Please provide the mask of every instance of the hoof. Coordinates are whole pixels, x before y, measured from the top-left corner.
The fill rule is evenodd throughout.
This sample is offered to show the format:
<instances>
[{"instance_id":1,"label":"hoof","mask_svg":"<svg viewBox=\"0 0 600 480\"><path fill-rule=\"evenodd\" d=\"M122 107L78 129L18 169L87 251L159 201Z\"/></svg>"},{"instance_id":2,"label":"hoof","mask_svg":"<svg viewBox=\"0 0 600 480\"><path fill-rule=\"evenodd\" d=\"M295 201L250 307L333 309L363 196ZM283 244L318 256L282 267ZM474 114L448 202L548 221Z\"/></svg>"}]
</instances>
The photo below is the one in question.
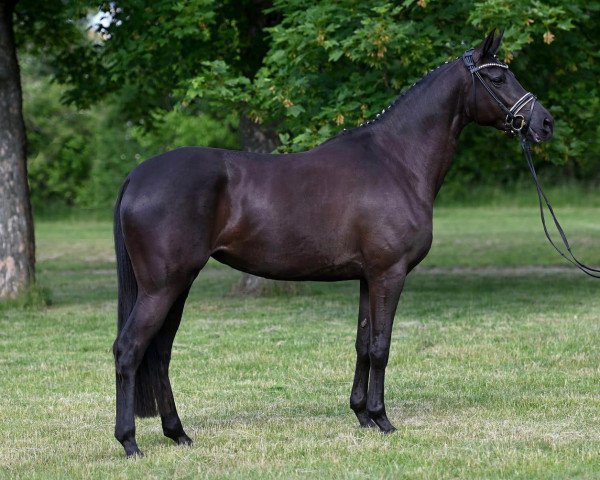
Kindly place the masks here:
<instances>
[{"instance_id":1,"label":"hoof","mask_svg":"<svg viewBox=\"0 0 600 480\"><path fill-rule=\"evenodd\" d=\"M122 442L122 445L125 451L126 457L129 458L143 457L143 454L139 449L135 440L127 440Z\"/></svg>"},{"instance_id":2,"label":"hoof","mask_svg":"<svg viewBox=\"0 0 600 480\"><path fill-rule=\"evenodd\" d=\"M129 459L143 458L145 456L144 455L136 446L136 448L129 451L126 450L126 457Z\"/></svg>"},{"instance_id":3,"label":"hoof","mask_svg":"<svg viewBox=\"0 0 600 480\"><path fill-rule=\"evenodd\" d=\"M192 439L185 434L184 434L180 436L174 441L179 445L188 446L192 446L193 442Z\"/></svg>"},{"instance_id":4,"label":"hoof","mask_svg":"<svg viewBox=\"0 0 600 480\"><path fill-rule=\"evenodd\" d=\"M375 422L374 422L365 411L361 412L355 412L359 422L361 428L375 428L376 426Z\"/></svg>"},{"instance_id":5,"label":"hoof","mask_svg":"<svg viewBox=\"0 0 600 480\"><path fill-rule=\"evenodd\" d=\"M182 428L180 428L176 431L167 431L163 432L166 437L169 438L179 445L191 446L193 442L191 438L184 432Z\"/></svg>"},{"instance_id":6,"label":"hoof","mask_svg":"<svg viewBox=\"0 0 600 480\"><path fill-rule=\"evenodd\" d=\"M396 431L396 429L391 423L385 414L376 417L372 416L371 418L375 424L379 427L380 431L385 434L390 434Z\"/></svg>"}]
</instances>

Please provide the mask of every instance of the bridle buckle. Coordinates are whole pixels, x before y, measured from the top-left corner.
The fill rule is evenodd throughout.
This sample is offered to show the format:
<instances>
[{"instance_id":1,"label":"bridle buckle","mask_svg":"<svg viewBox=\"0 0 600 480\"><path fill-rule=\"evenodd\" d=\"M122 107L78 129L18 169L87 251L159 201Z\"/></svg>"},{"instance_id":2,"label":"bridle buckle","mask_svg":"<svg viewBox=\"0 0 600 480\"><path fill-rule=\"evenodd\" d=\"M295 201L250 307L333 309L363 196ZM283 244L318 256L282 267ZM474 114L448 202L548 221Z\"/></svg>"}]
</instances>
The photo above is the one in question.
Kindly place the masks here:
<instances>
[{"instance_id":1,"label":"bridle buckle","mask_svg":"<svg viewBox=\"0 0 600 480\"><path fill-rule=\"evenodd\" d=\"M516 133L520 133L522 129L523 129L527 122L523 116L519 114L520 115L516 115L511 118L507 117L506 122L509 127Z\"/></svg>"}]
</instances>

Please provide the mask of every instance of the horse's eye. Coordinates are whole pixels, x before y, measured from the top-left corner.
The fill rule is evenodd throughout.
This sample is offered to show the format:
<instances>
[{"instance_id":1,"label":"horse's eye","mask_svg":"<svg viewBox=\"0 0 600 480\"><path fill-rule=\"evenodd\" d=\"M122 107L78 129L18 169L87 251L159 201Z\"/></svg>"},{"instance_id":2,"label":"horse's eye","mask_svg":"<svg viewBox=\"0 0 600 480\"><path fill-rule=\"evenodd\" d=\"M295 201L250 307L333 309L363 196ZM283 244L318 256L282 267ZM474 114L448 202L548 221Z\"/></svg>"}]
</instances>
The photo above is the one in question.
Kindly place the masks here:
<instances>
[{"instance_id":1,"label":"horse's eye","mask_svg":"<svg viewBox=\"0 0 600 480\"><path fill-rule=\"evenodd\" d=\"M499 86L503 83L504 79L501 77L496 77L490 79L493 85L498 87Z\"/></svg>"}]
</instances>

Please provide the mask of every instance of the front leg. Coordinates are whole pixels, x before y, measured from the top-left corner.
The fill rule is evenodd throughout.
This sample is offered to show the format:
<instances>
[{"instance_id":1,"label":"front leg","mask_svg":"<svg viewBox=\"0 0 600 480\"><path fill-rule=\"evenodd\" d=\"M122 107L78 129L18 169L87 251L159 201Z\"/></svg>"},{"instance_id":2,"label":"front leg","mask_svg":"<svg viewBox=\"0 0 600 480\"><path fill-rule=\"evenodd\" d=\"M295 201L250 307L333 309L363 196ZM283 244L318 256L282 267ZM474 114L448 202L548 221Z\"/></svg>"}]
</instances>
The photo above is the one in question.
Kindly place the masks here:
<instances>
[{"instance_id":1,"label":"front leg","mask_svg":"<svg viewBox=\"0 0 600 480\"><path fill-rule=\"evenodd\" d=\"M395 313L406 275L406 270L402 268L395 268L382 273L369 281L370 325L369 351L370 371L367 400L367 411L369 416L384 433L392 433L395 429L387 417L384 402L384 386L385 370L388 362L392 328Z\"/></svg>"},{"instance_id":2,"label":"front leg","mask_svg":"<svg viewBox=\"0 0 600 480\"><path fill-rule=\"evenodd\" d=\"M355 347L357 356L356 363L354 380L350 400L350 407L354 412L358 419L361 427L375 427L374 423L369 416L367 412L367 396L370 365L369 353L370 323L369 319L370 315L369 310L369 292L366 280L362 279L360 282L360 298L358 318L357 334Z\"/></svg>"}]
</instances>

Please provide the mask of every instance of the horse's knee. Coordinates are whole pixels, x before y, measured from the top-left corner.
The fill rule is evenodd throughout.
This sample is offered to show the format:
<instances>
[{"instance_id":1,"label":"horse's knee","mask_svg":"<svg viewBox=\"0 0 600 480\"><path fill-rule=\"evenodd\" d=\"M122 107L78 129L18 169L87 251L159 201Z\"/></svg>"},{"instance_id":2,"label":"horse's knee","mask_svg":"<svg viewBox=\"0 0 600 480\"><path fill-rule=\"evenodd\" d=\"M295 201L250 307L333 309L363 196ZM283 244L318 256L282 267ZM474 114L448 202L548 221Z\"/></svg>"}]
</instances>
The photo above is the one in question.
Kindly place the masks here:
<instances>
[{"instance_id":1,"label":"horse's knee","mask_svg":"<svg viewBox=\"0 0 600 480\"><path fill-rule=\"evenodd\" d=\"M378 369L385 369L387 365L389 356L389 347L382 346L376 345L369 348L368 354L371 368Z\"/></svg>"},{"instance_id":2,"label":"horse's knee","mask_svg":"<svg viewBox=\"0 0 600 480\"><path fill-rule=\"evenodd\" d=\"M357 358L360 362L369 362L369 347L368 342L358 337L355 343L355 347Z\"/></svg>"},{"instance_id":3,"label":"horse's knee","mask_svg":"<svg viewBox=\"0 0 600 480\"><path fill-rule=\"evenodd\" d=\"M362 366L370 364L369 346L368 341L363 341L365 340L358 337L355 344L355 348L357 357L357 363Z\"/></svg>"},{"instance_id":4,"label":"horse's knee","mask_svg":"<svg viewBox=\"0 0 600 480\"><path fill-rule=\"evenodd\" d=\"M352 391L350 398L350 407L353 411L357 412L361 412L365 410L367 402L367 398L364 392L360 391Z\"/></svg>"}]
</instances>

